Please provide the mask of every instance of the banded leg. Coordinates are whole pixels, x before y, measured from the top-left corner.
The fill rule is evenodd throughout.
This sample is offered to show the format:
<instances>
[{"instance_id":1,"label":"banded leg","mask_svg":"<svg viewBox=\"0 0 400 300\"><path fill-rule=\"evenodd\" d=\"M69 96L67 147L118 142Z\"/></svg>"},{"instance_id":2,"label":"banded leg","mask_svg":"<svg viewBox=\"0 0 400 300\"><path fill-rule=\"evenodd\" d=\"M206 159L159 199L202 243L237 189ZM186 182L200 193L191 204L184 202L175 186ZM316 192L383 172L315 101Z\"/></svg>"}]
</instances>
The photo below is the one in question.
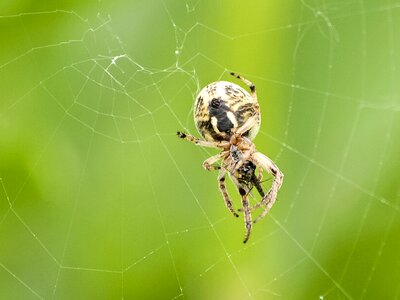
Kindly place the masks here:
<instances>
[{"instance_id":1,"label":"banded leg","mask_svg":"<svg viewBox=\"0 0 400 300\"><path fill-rule=\"evenodd\" d=\"M233 72L232 72L229 74L237 78L243 82L250 88L251 94L253 98L254 100L255 98L255 102L257 102L257 98L256 89L255 85L250 81L246 79L240 75L237 74Z\"/></svg>"},{"instance_id":2,"label":"banded leg","mask_svg":"<svg viewBox=\"0 0 400 300\"><path fill-rule=\"evenodd\" d=\"M209 171L218 170L222 167L213 165L215 163L219 160L225 155L226 155L223 151L222 153L215 155L211 157L204 161L202 165L204 169L208 170Z\"/></svg>"},{"instance_id":3,"label":"banded leg","mask_svg":"<svg viewBox=\"0 0 400 300\"><path fill-rule=\"evenodd\" d=\"M255 209L261 206L265 206L264 211L254 220L254 224L255 223L262 219L269 211L274 204L276 200L277 194L283 182L283 178L284 176L282 172L278 168L269 158L259 152L255 152L252 156L253 162L265 170L269 173L271 173L274 177L271 187L267 194L263 197L261 201L252 208Z\"/></svg>"},{"instance_id":4,"label":"banded leg","mask_svg":"<svg viewBox=\"0 0 400 300\"><path fill-rule=\"evenodd\" d=\"M250 209L251 213L252 212L256 210L262 206L264 206L266 202L268 202L271 197L270 193L271 191L270 189L267 194L263 193L265 195L263 195L261 200L257 203L253 205ZM255 219L257 220L253 222L255 222L259 220Z\"/></svg>"},{"instance_id":5,"label":"banded leg","mask_svg":"<svg viewBox=\"0 0 400 300\"><path fill-rule=\"evenodd\" d=\"M242 200L242 205L244 213L244 218L246 233L245 231L245 236L243 242L244 243L246 243L248 240L249 239L252 227L252 217L250 212L248 196L246 192L243 188L239 188L239 193L241 194Z\"/></svg>"},{"instance_id":6,"label":"banded leg","mask_svg":"<svg viewBox=\"0 0 400 300\"><path fill-rule=\"evenodd\" d=\"M186 140L195 144L196 145L206 147L216 148L218 149L226 147L228 144L229 146L229 142L225 141L217 142L211 142L202 140L197 138L192 135L181 132L178 131L177 134L179 138Z\"/></svg>"},{"instance_id":7,"label":"banded leg","mask_svg":"<svg viewBox=\"0 0 400 300\"><path fill-rule=\"evenodd\" d=\"M225 178L226 172L224 169L220 169L218 177L219 187L219 189L222 195L225 202L226 206L231 213L236 217L240 216L234 211L233 205L226 188L225 182L226 176Z\"/></svg>"},{"instance_id":8,"label":"banded leg","mask_svg":"<svg viewBox=\"0 0 400 300\"><path fill-rule=\"evenodd\" d=\"M246 121L237 131L237 133L242 134L252 128L255 124L260 122L259 117L260 119L260 109L257 96L256 89L255 85L250 81L239 75L233 72L229 73L243 82L250 88L251 94L252 97L254 101L253 105L255 110L255 114Z\"/></svg>"}]
</instances>

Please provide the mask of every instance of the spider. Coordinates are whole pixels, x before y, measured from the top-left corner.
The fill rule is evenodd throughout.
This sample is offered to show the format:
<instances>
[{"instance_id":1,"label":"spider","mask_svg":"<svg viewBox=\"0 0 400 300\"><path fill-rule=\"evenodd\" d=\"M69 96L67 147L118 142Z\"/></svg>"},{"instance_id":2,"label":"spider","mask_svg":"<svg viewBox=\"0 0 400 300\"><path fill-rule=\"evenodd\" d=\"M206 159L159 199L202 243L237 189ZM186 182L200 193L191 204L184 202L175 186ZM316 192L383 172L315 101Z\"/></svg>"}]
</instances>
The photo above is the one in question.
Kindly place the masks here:
<instances>
[{"instance_id":1,"label":"spider","mask_svg":"<svg viewBox=\"0 0 400 300\"><path fill-rule=\"evenodd\" d=\"M244 243L248 242L253 224L262 219L269 211L275 202L279 190L283 182L283 174L271 159L256 150L252 141L258 133L261 121L259 104L257 99L256 88L254 84L241 76L234 73L230 73L249 87L251 94L236 84L224 81L213 82L202 89L196 99L194 109L194 120L197 128L204 140L182 132L178 132L178 137L191 142L199 146L216 148L222 150L219 154L212 156L203 162L203 167L207 170L218 170L218 186L227 208L235 218L239 216L234 208L225 184L227 172L241 196L242 208L237 211L244 212L245 232ZM268 192L265 194L260 184L264 170L272 174L274 179ZM248 195L254 186L262 197L257 204L250 206ZM256 219L252 221L252 212L263 206L263 210ZM219 161L223 162L219 165L215 164ZM255 174L258 167L258 175Z\"/></svg>"}]
</instances>

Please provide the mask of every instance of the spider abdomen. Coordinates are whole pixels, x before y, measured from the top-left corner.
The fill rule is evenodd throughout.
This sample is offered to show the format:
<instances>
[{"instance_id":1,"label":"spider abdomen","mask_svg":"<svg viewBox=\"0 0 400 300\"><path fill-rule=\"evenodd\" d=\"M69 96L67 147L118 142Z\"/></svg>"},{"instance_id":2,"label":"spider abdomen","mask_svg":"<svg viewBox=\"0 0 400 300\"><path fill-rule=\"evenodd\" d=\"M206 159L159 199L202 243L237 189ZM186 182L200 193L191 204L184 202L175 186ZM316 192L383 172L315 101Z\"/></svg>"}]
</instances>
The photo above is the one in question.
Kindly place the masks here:
<instances>
[{"instance_id":1,"label":"spider abdomen","mask_svg":"<svg viewBox=\"0 0 400 300\"><path fill-rule=\"evenodd\" d=\"M253 115L258 114L258 122L248 131L243 135L251 139L255 137L258 132L260 125L260 116L256 107L258 105L248 92L236 84L224 81L219 81L210 84L201 90L196 99L194 113L195 124L200 134L208 141L216 141L229 140L232 134L232 129L240 127Z\"/></svg>"}]
</instances>

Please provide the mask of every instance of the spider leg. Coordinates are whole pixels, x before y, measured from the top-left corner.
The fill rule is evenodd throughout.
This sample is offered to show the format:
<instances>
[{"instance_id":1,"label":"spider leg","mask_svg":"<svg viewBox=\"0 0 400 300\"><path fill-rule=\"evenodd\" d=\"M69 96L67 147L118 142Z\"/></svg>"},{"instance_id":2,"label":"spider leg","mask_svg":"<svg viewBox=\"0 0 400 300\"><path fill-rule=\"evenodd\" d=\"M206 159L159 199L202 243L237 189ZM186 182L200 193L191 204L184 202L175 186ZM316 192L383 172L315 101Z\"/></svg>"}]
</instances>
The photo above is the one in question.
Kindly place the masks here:
<instances>
[{"instance_id":1,"label":"spider leg","mask_svg":"<svg viewBox=\"0 0 400 300\"><path fill-rule=\"evenodd\" d=\"M249 239L252 227L252 217L250 211L249 204L248 195L244 189L240 187L239 188L239 192L242 198L242 203L244 214L245 227L246 231L243 243L246 243L248 240Z\"/></svg>"},{"instance_id":2,"label":"spider leg","mask_svg":"<svg viewBox=\"0 0 400 300\"><path fill-rule=\"evenodd\" d=\"M241 135L243 134L252 128L255 124L260 122L259 117L260 108L258 102L257 94L255 85L250 81L239 75L233 72L229 73L236 78L237 78L247 85L250 89L252 98L253 98L254 115L247 119L247 120L239 129L238 127L237 133Z\"/></svg>"},{"instance_id":3,"label":"spider leg","mask_svg":"<svg viewBox=\"0 0 400 300\"><path fill-rule=\"evenodd\" d=\"M256 102L257 102L257 98L256 89L255 85L250 81L246 79L240 75L237 74L233 72L232 72L229 74L237 78L247 85L250 89L251 93L252 96L255 101Z\"/></svg>"},{"instance_id":4,"label":"spider leg","mask_svg":"<svg viewBox=\"0 0 400 300\"><path fill-rule=\"evenodd\" d=\"M226 152L225 151L221 153L213 156L204 161L202 165L203 167L204 168L209 171L216 170L218 170L222 167L213 165L216 162L225 156L226 156Z\"/></svg>"},{"instance_id":5,"label":"spider leg","mask_svg":"<svg viewBox=\"0 0 400 300\"><path fill-rule=\"evenodd\" d=\"M261 168L260 167L259 172L257 179L260 184L262 182L263 174L263 169Z\"/></svg>"},{"instance_id":6,"label":"spider leg","mask_svg":"<svg viewBox=\"0 0 400 300\"><path fill-rule=\"evenodd\" d=\"M219 189L222 195L225 202L226 206L231 213L236 217L240 216L234 211L233 205L226 188L225 182L226 176L226 172L224 169L220 169L218 177L219 187Z\"/></svg>"},{"instance_id":7,"label":"spider leg","mask_svg":"<svg viewBox=\"0 0 400 300\"><path fill-rule=\"evenodd\" d=\"M214 142L205 141L197 138L192 135L181 132L178 131L177 134L179 138L186 140L195 144L196 145L206 147L216 148L220 149L221 148L225 148L228 144L229 146L229 142L226 141Z\"/></svg>"},{"instance_id":8,"label":"spider leg","mask_svg":"<svg viewBox=\"0 0 400 300\"><path fill-rule=\"evenodd\" d=\"M254 223L262 219L269 211L274 204L276 200L277 194L283 182L283 178L284 176L282 172L278 168L273 161L268 158L268 157L264 155L259 152L255 152L252 156L252 159L254 163L273 175L274 177L271 187L267 194L265 194L261 201L252 208L255 209L261 206L265 206L264 210L254 221Z\"/></svg>"},{"instance_id":9,"label":"spider leg","mask_svg":"<svg viewBox=\"0 0 400 300\"><path fill-rule=\"evenodd\" d=\"M238 135L242 135L249 130L257 123L259 122L259 114L257 113L247 119L245 123L240 127L237 129L236 134Z\"/></svg>"}]
</instances>

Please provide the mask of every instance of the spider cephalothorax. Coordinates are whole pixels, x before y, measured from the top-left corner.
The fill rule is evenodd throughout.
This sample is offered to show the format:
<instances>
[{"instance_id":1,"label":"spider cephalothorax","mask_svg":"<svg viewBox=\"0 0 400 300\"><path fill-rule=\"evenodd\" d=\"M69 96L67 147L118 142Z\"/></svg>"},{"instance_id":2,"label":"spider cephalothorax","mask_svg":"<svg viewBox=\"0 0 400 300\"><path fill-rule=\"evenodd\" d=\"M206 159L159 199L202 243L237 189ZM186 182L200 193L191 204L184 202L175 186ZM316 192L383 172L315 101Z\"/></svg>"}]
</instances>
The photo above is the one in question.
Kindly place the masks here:
<instances>
[{"instance_id":1,"label":"spider cephalothorax","mask_svg":"<svg viewBox=\"0 0 400 300\"><path fill-rule=\"evenodd\" d=\"M256 222L265 216L275 202L277 193L283 182L283 174L269 158L256 150L252 140L258 133L261 120L255 86L249 81L238 75L230 73L250 87L251 95L238 85L229 82L221 81L212 83L203 88L196 99L194 113L196 127L205 140L201 140L182 132L178 132L178 136L200 146L219 148L222 152L203 161L203 167L208 170L219 170L218 180L219 187L228 209L234 216L238 217L227 191L225 184L226 172L235 184L242 199L242 208L238 211L243 211L244 215L246 231L244 243L248 241L253 223L251 212L260 207L264 207L264 211L253 221ZM260 183L263 171L267 171L275 177L268 192L264 193ZM254 186L262 197L260 202L250 208L248 196ZM219 160L223 162L219 165L215 165ZM259 174L255 175L258 167Z\"/></svg>"}]
</instances>

